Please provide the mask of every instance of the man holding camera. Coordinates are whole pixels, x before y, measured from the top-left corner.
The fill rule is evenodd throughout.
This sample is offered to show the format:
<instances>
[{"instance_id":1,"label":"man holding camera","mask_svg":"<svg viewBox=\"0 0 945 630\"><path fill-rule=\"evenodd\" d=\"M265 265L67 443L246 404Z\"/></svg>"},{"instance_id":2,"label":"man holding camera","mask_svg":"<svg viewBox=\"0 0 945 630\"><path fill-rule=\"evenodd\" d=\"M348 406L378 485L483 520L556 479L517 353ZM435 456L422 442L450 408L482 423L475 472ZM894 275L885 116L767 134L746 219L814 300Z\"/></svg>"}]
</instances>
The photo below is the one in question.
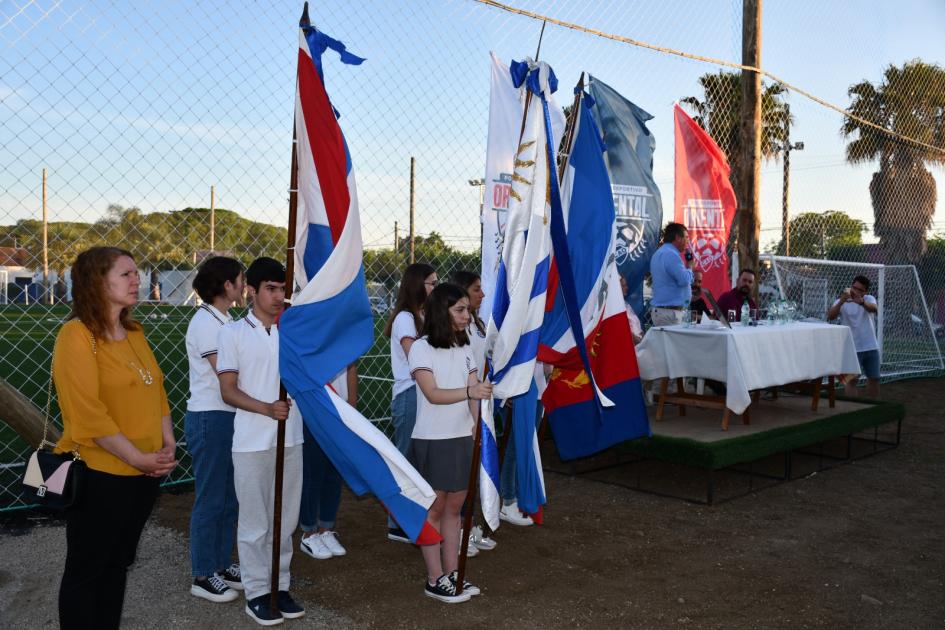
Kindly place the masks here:
<instances>
[{"instance_id":1,"label":"man holding camera","mask_svg":"<svg viewBox=\"0 0 945 630\"><path fill-rule=\"evenodd\" d=\"M686 312L686 305L690 300L693 277L694 256L688 249L688 232L686 227L679 223L671 222L666 225L663 232L663 244L653 255L650 262L650 269L652 280L652 296L650 304L651 319L653 326L665 326L683 323ZM685 253L686 263L683 263L680 253Z\"/></svg>"},{"instance_id":2,"label":"man holding camera","mask_svg":"<svg viewBox=\"0 0 945 630\"><path fill-rule=\"evenodd\" d=\"M878 304L875 297L867 293L870 287L870 281L866 276L858 275L853 280L851 287L844 289L841 295L827 312L827 320L839 318L842 325L848 326L851 330L861 369L867 380L867 396L871 399L879 399L880 373L880 353L873 318L878 311ZM855 396L857 379L853 378L845 381L845 393L850 396Z\"/></svg>"}]
</instances>

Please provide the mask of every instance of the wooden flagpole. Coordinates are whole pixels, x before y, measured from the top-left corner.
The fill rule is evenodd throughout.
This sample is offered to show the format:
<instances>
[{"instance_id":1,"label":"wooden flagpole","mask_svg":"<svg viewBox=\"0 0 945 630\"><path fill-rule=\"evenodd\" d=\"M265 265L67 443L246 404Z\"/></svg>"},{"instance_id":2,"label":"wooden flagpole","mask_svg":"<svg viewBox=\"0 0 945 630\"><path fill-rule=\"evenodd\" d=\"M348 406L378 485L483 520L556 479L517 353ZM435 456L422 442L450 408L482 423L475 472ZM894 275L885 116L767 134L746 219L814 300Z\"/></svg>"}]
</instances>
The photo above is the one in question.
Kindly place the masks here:
<instances>
[{"instance_id":1,"label":"wooden flagpole","mask_svg":"<svg viewBox=\"0 0 945 630\"><path fill-rule=\"evenodd\" d=\"M285 444L286 420L278 421L274 489L273 528L270 585L270 611L278 611L278 597L281 549L280 544L282 523L281 519L284 478ZM294 286L294 280L296 225L298 197L298 163L296 125L294 119L293 128L289 198L289 214L287 244L285 298L288 303L291 298ZM308 2L305 1L300 25L305 26L310 24L308 13ZM289 398L285 388L280 382L280 400L285 401ZM290 306L286 303L285 308Z\"/></svg>"},{"instance_id":2,"label":"wooden flagpole","mask_svg":"<svg viewBox=\"0 0 945 630\"><path fill-rule=\"evenodd\" d=\"M482 403L480 399L475 428L474 446L464 513L463 522L463 534L461 540L458 563L458 576L456 586L457 594L462 594L472 520L478 487L478 475L480 464L482 417Z\"/></svg>"},{"instance_id":3,"label":"wooden flagpole","mask_svg":"<svg viewBox=\"0 0 945 630\"><path fill-rule=\"evenodd\" d=\"M472 523L472 517L478 492L478 474L480 465L482 422L482 404L480 400L475 428L474 449L470 473L466 500L464 504L463 534L461 540L460 553L458 563L458 575L456 587L458 595L462 593L465 574L468 547ZM519 137L519 145L524 131L531 97L531 93L526 90L526 97ZM535 56L537 63L545 28L547 22L543 21Z\"/></svg>"}]
</instances>

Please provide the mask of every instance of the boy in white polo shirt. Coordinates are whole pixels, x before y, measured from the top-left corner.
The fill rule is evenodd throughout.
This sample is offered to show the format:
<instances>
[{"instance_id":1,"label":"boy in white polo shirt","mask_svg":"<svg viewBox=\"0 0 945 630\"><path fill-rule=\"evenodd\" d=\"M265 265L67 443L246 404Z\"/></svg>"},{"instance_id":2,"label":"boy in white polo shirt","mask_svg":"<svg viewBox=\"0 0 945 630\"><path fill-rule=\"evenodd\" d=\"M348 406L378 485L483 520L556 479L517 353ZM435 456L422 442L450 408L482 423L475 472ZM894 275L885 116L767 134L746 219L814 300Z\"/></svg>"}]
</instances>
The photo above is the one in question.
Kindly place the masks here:
<instances>
[{"instance_id":1,"label":"boy in white polo shirt","mask_svg":"<svg viewBox=\"0 0 945 630\"><path fill-rule=\"evenodd\" d=\"M291 536L298 523L302 476L302 422L297 410L279 399L279 340L276 322L284 307L285 289L285 270L282 264L270 258L258 258L246 270L247 293L252 300L252 308L246 317L220 328L218 340L217 368L223 400L236 408L232 451L236 494L239 502L237 541L243 585L247 601L246 612L260 625L277 625L284 619L304 616L304 608L295 602L289 593L292 547ZM284 480L282 501L278 603L279 610L270 610L270 570L277 427L277 421L286 421Z\"/></svg>"}]
</instances>

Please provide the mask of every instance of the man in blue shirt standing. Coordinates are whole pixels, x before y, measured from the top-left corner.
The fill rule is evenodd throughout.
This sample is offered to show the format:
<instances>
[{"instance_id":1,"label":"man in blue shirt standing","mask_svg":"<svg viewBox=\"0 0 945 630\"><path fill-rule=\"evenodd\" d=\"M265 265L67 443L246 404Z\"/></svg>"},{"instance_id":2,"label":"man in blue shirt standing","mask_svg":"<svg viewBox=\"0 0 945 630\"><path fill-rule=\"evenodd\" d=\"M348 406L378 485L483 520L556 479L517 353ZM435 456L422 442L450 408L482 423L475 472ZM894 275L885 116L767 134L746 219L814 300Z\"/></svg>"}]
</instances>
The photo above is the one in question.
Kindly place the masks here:
<instances>
[{"instance_id":1,"label":"man in blue shirt standing","mask_svg":"<svg viewBox=\"0 0 945 630\"><path fill-rule=\"evenodd\" d=\"M665 226L663 233L663 244L653 255L650 261L650 271L652 279L652 295L650 305L651 319L653 326L663 326L683 323L685 315L685 306L691 295L691 286L693 282L693 273L694 259L691 253L687 251L688 243L688 232L686 227L679 223L671 222ZM684 266L680 253L685 252L687 261Z\"/></svg>"}]
</instances>

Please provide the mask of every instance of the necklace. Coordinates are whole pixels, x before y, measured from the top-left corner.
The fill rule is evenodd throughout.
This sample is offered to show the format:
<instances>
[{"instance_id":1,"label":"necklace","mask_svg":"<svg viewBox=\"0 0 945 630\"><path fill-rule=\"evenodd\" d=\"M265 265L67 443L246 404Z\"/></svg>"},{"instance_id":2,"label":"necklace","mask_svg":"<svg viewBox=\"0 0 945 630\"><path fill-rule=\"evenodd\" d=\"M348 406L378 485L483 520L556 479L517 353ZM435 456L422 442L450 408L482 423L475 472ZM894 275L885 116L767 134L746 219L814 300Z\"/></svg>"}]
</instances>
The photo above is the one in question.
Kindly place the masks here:
<instances>
[{"instance_id":1,"label":"necklace","mask_svg":"<svg viewBox=\"0 0 945 630\"><path fill-rule=\"evenodd\" d=\"M153 384L154 380L152 373L144 364L140 359L130 339L126 337L128 344L138 361L138 365L134 362L129 362L129 367L130 367L139 374L139 376L146 386L149 386Z\"/></svg>"}]
</instances>

